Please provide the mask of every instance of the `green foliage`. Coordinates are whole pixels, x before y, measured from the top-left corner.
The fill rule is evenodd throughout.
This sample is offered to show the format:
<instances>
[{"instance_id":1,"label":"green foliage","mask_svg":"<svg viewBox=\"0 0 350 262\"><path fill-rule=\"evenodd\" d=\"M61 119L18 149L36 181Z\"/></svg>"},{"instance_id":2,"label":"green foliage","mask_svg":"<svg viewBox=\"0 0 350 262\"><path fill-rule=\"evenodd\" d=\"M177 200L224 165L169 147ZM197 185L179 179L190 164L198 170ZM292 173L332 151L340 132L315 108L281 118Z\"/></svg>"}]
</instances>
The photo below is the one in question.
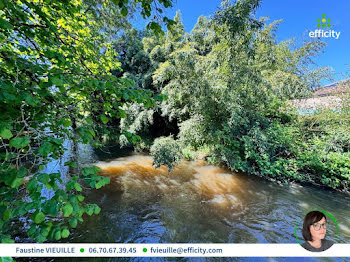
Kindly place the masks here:
<instances>
[{"instance_id":1,"label":"green foliage","mask_svg":"<svg viewBox=\"0 0 350 262\"><path fill-rule=\"evenodd\" d=\"M0 257L0 262L10 262L15 261L10 257Z\"/></svg>"},{"instance_id":2,"label":"green foliage","mask_svg":"<svg viewBox=\"0 0 350 262\"><path fill-rule=\"evenodd\" d=\"M200 117L202 116L198 115L180 123L179 126L180 131L179 136L179 140L182 144L191 146L195 150L204 145L206 141L206 137L204 133L203 126L204 128L204 120Z\"/></svg>"},{"instance_id":3,"label":"green foliage","mask_svg":"<svg viewBox=\"0 0 350 262\"><path fill-rule=\"evenodd\" d=\"M138 31L134 29L128 30L120 37L116 40L115 47L122 62L122 72L117 72L116 74L133 80L135 83L135 88L142 90L148 90L152 92L157 92L152 79L152 75L158 66L159 62L163 62L171 51L172 52L174 46L171 39L176 34L179 42L183 36L183 27L179 11L175 18L175 22L169 27L173 33L168 32L166 35L157 35L150 31ZM125 104L122 109L125 113L125 118L121 119L120 124L120 128L122 132L137 133L140 139L132 141L125 136L121 136L119 141L122 146L133 146L138 150L144 149L149 151L150 143L143 143L142 141L153 135L151 128L154 124L154 118L155 114L159 115L160 111L157 107L150 107L150 105L134 102ZM152 106L158 105L167 98L165 95L159 93L154 96L155 104Z\"/></svg>"},{"instance_id":4,"label":"green foliage","mask_svg":"<svg viewBox=\"0 0 350 262\"><path fill-rule=\"evenodd\" d=\"M162 165L164 165L168 167L170 172L180 160L181 160L182 156L180 147L177 141L174 140L172 136L168 136L170 137L161 137L156 139L151 147L150 152L154 159L153 164L154 165L158 168Z\"/></svg>"},{"instance_id":5,"label":"green foliage","mask_svg":"<svg viewBox=\"0 0 350 262\"><path fill-rule=\"evenodd\" d=\"M318 41L308 42L296 47L294 39L277 43L276 33L280 20L267 24L267 18L255 19L254 12L261 1L255 0L241 0L232 5L228 1L224 1L212 20L201 16L190 34L184 34L179 13L175 18L176 23L162 37L147 36L142 40L144 51L147 55L150 72L154 67L152 84L167 98L159 106L162 116L176 121L179 127L178 142L186 159L197 158L195 151L203 147L210 148L207 159L214 164L224 163L233 170L247 172L271 179L313 182L340 189L348 188L348 172L346 164L348 159L350 131L346 127L349 117L345 113L339 116L322 112L324 119L313 119L318 123L303 123L305 119L298 117L290 107L290 99L308 97L311 89L318 85L321 79L329 76L329 68L314 68L313 58L326 45ZM128 126L141 122L139 118L133 117ZM138 132L142 132L148 123L144 122ZM131 116L138 116L137 112L132 112ZM317 126L318 131L311 130Z\"/></svg>"},{"instance_id":6,"label":"green foliage","mask_svg":"<svg viewBox=\"0 0 350 262\"><path fill-rule=\"evenodd\" d=\"M304 117L300 124L300 128L303 132L304 142L301 146L301 153L297 155L297 160L302 171L310 176L316 182L333 188L344 189L349 189L349 181L350 146L349 142L350 140L349 117L348 112L334 112L330 110L323 110L310 117Z\"/></svg>"},{"instance_id":7,"label":"green foliage","mask_svg":"<svg viewBox=\"0 0 350 262\"><path fill-rule=\"evenodd\" d=\"M194 149L189 146L188 146L184 148L183 147L182 152L183 156L185 159L190 161L191 160L195 160L196 158L196 152Z\"/></svg>"},{"instance_id":8,"label":"green foliage","mask_svg":"<svg viewBox=\"0 0 350 262\"><path fill-rule=\"evenodd\" d=\"M154 109L150 108L151 109L146 109L144 106L135 103L131 104L125 105L126 117L121 120L120 122L120 126L121 130L124 130L130 133L139 133L143 130L147 130L148 125L153 123L153 119ZM129 140L126 139L126 137L121 136L120 143L123 147L129 144Z\"/></svg>"},{"instance_id":9,"label":"green foliage","mask_svg":"<svg viewBox=\"0 0 350 262\"><path fill-rule=\"evenodd\" d=\"M188 160L205 159L209 161L210 163L210 155L214 154L213 153L211 149L207 146L197 147L196 149L190 146L186 146L182 148L182 154L185 159ZM215 164L214 162L213 164Z\"/></svg>"},{"instance_id":10,"label":"green foliage","mask_svg":"<svg viewBox=\"0 0 350 262\"><path fill-rule=\"evenodd\" d=\"M27 217L29 225L28 236L38 242L69 237L70 232L69 227L76 227L78 222L82 222L84 214L99 214L100 208L96 205L84 203L84 197L78 194L87 186L98 189L109 183L109 178L100 176L97 167L79 167L74 159L64 164L76 169L77 175L72 177L62 190L61 173L39 173L51 159L60 159L66 149L63 142L67 140L84 143L98 144L102 142L102 137L111 133L109 129L119 124L119 119L125 116L123 106L127 103L141 103L147 108L156 105L151 92L134 88L133 81L113 74L121 70L121 63L116 59L117 55L113 46L114 33L121 29L127 28L126 19L140 3L143 17L149 17L154 9L154 2L150 0L126 1L73 1L15 0L13 1L0 1L0 103L0 174L0 239L2 243L13 241L8 233L10 222L21 216ZM162 7L167 8L173 3L168 0L162 0L156 12L162 12ZM41 195L44 188L53 190L54 195L49 199ZM171 24L171 19L163 21L167 24ZM135 137L127 133L128 140Z\"/></svg>"},{"instance_id":11,"label":"green foliage","mask_svg":"<svg viewBox=\"0 0 350 262\"><path fill-rule=\"evenodd\" d=\"M147 137L142 137L142 139L135 144L134 148L136 152L150 152L150 149L153 143L154 139L152 137L146 136Z\"/></svg>"}]
</instances>

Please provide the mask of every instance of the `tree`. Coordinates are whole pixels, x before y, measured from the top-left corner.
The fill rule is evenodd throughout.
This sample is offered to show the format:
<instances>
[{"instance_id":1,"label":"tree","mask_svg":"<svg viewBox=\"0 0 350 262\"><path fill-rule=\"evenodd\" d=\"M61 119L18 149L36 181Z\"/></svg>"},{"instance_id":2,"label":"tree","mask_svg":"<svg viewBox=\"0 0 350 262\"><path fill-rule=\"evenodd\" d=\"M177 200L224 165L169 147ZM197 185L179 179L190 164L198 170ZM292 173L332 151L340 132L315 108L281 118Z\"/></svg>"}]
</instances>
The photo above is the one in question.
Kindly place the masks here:
<instances>
[{"instance_id":1,"label":"tree","mask_svg":"<svg viewBox=\"0 0 350 262\"><path fill-rule=\"evenodd\" d=\"M162 114L176 120L180 128L179 138L183 145L197 150L203 147L210 148L211 161L223 163L235 171L242 171L271 178L306 180L304 169L298 163L298 155L302 150L296 113L288 109L288 101L293 98L306 96L315 83L320 80L325 69L313 69L312 59L323 47L324 43L316 41L309 42L300 47L294 46L292 41L277 43L275 34L279 20L268 25L265 18L258 19L253 16L260 1L254 0L241 0L232 5L227 1L223 2L220 9L211 20L200 18L191 33L178 42L174 51L165 57L165 61L160 64L153 76L154 84L169 98L161 103Z\"/></svg>"},{"instance_id":2,"label":"tree","mask_svg":"<svg viewBox=\"0 0 350 262\"><path fill-rule=\"evenodd\" d=\"M173 139L174 138L170 136L168 137L160 137L156 139L151 147L150 152L154 159L153 164L157 168L158 168L162 165L164 165L168 167L170 173L172 171L176 164L180 162L182 156L180 147L178 143Z\"/></svg>"},{"instance_id":3,"label":"tree","mask_svg":"<svg viewBox=\"0 0 350 262\"><path fill-rule=\"evenodd\" d=\"M150 30L138 31L136 29L128 30L120 37L115 41L115 47L119 55L122 62L122 72L116 73L121 76L126 77L135 81L136 87L142 90L151 90L157 94L155 97L160 101L164 100L165 95L160 94L160 90L156 88L152 76L159 64L169 59L169 55L175 50L182 41L185 34L180 11L177 11L173 24L168 27L168 31L163 35L156 34ZM142 144L142 149L149 149L151 137L158 135L162 136L177 133L177 124L167 120L167 117L162 116L159 107L148 108L136 103L127 103L123 108L127 117L121 120L120 124L121 130L138 134L141 138L136 146L137 148ZM123 146L130 145L125 136L121 136L120 141Z\"/></svg>"},{"instance_id":4,"label":"tree","mask_svg":"<svg viewBox=\"0 0 350 262\"><path fill-rule=\"evenodd\" d=\"M95 14L99 8L93 1L32 1L26 0L6 1L0 0L0 108L1 112L0 119L0 174L0 238L2 243L13 241L8 233L9 223L20 216L26 216L30 225L28 236L40 242L50 239L57 239L69 237L69 229L76 227L78 222L83 221L82 214L99 214L100 208L95 204L85 203L82 193L83 185L98 189L109 182L109 178L98 175L98 167L83 167L63 186L60 173L48 174L40 172L48 162L50 158L59 159L65 150L63 142L68 139L84 143L95 143L101 140L103 135L108 134L108 125L113 118L119 119L124 116L123 105L127 102L135 102L150 106L155 104L150 92L135 89L131 80L114 76L112 72L121 68L111 42L106 42L107 36L97 30L101 22L96 20ZM109 6L120 9L117 19L127 15L127 1L104 1ZM142 5L141 13L145 17L150 16L154 2L148 0L134 1ZM54 196L49 199L40 194L44 187L54 190ZM162 6L167 7L171 5L170 0L159 0ZM77 163L69 160L66 164L76 169ZM157 22L153 20L151 28L159 30ZM171 24L171 20L163 19L167 24ZM126 133L127 137L132 139L133 135ZM157 8L158 13L163 9Z\"/></svg>"}]
</instances>

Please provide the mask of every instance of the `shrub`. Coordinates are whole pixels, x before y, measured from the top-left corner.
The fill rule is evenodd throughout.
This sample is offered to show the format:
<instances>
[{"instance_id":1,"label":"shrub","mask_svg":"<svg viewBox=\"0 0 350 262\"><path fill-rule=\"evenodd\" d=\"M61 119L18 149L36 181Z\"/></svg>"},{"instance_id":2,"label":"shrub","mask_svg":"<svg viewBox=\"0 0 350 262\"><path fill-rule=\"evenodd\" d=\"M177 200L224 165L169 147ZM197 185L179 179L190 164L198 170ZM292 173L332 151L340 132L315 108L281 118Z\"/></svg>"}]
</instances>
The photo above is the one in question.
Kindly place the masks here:
<instances>
[{"instance_id":1,"label":"shrub","mask_svg":"<svg viewBox=\"0 0 350 262\"><path fill-rule=\"evenodd\" d=\"M161 137L156 139L151 147L150 152L154 159L153 164L154 165L159 169L160 165L164 165L168 167L170 172L178 162L180 162L182 155L180 147L178 144L178 142L174 140L172 136L167 136L169 137Z\"/></svg>"}]
</instances>

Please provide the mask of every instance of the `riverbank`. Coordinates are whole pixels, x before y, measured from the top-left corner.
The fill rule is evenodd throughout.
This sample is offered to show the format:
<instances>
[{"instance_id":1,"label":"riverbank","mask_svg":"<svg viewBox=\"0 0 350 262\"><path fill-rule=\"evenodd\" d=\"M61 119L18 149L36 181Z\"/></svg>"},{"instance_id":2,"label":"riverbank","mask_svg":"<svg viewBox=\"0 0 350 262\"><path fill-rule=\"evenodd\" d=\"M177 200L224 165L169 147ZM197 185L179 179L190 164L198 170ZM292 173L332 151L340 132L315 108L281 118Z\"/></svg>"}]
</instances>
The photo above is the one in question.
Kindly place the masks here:
<instances>
[{"instance_id":1,"label":"riverbank","mask_svg":"<svg viewBox=\"0 0 350 262\"><path fill-rule=\"evenodd\" d=\"M196 151L186 148L184 151L184 156L186 160L203 160L208 161L209 164L217 165L221 167L227 168L234 172L238 171L244 173L245 175L256 176L263 178L267 180L275 183L288 184L292 184L297 183L304 186L311 186L309 185L320 187L329 190L333 190L344 193L350 194L350 175L346 176L341 181L339 178L333 177L331 173L327 176L324 174L317 175L313 173L306 173L298 170L294 170L293 176L288 176L290 172L286 174L279 173L278 175L270 175L262 172L258 170L253 173L249 173L244 170L235 170L226 163L222 161L220 162L215 156L210 154L208 148ZM333 178L337 183L331 183ZM345 186L341 187L336 185L342 184ZM350 160L348 165L350 168ZM326 184L328 180L330 183Z\"/></svg>"}]
</instances>

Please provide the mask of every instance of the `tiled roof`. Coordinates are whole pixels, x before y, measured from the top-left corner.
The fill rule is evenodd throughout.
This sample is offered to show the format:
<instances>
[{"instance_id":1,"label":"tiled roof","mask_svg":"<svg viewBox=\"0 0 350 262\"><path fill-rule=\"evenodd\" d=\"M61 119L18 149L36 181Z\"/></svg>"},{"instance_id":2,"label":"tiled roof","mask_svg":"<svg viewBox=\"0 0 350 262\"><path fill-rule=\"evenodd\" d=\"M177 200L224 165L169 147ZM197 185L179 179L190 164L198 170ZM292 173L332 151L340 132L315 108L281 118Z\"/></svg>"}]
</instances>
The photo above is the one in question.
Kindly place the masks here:
<instances>
[{"instance_id":1,"label":"tiled roof","mask_svg":"<svg viewBox=\"0 0 350 262\"><path fill-rule=\"evenodd\" d=\"M341 81L324 86L316 88L313 92L313 96L308 98L300 99L296 99L291 101L294 105L296 107L300 110L314 110L318 108L337 108L341 106L342 102L341 96L338 95L346 92L350 92L350 79L346 79Z\"/></svg>"},{"instance_id":2,"label":"tiled roof","mask_svg":"<svg viewBox=\"0 0 350 262\"><path fill-rule=\"evenodd\" d=\"M333 95L341 93L348 92L349 91L350 83L350 79L346 79L341 81L324 86L316 88L313 93L315 94L313 95L317 97Z\"/></svg>"}]
</instances>

